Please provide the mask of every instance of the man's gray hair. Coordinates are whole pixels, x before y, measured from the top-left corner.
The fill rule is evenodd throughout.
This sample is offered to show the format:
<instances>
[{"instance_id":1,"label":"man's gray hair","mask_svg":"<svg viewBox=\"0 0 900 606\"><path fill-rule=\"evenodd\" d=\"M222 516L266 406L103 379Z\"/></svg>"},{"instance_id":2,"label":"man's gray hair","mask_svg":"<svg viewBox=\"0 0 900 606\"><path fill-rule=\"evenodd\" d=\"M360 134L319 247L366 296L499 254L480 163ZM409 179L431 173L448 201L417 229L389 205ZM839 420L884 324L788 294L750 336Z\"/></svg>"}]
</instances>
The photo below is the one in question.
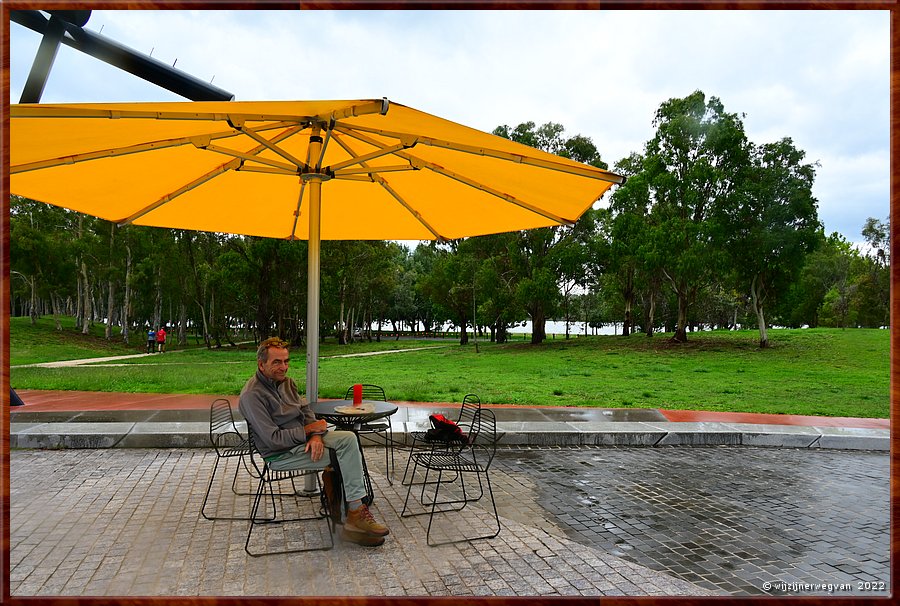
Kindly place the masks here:
<instances>
[{"instance_id":1,"label":"man's gray hair","mask_svg":"<svg viewBox=\"0 0 900 606\"><path fill-rule=\"evenodd\" d=\"M268 350L271 348L283 348L287 349L289 347L289 343L277 337L272 337L261 342L257 350L257 361L265 363L268 359Z\"/></svg>"}]
</instances>

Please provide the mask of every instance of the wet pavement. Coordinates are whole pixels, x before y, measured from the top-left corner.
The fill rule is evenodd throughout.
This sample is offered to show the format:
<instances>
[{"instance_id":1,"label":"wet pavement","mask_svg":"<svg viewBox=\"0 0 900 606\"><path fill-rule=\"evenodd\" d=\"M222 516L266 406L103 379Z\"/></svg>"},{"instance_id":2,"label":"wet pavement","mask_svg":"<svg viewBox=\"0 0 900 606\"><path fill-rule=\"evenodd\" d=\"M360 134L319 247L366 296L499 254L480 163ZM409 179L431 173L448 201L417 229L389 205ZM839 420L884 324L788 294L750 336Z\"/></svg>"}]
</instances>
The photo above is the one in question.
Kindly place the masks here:
<instances>
[{"instance_id":1,"label":"wet pavement","mask_svg":"<svg viewBox=\"0 0 900 606\"><path fill-rule=\"evenodd\" d=\"M400 519L406 488L386 481L380 456L368 456L376 486L375 515L393 530L383 547L363 548L338 542L332 551L251 558L244 551L247 522L203 519L198 513L216 455L209 449L149 449L15 450L11 452L10 590L12 595L294 595L503 596L622 595L840 595L887 596L889 589L889 455L884 452L743 447L525 447L501 447L490 472L503 527L497 538L432 548L425 545L426 516ZM483 502L441 522L441 530L452 534L485 521ZM223 484L214 490L212 503L221 516L245 511L249 504ZM279 524L263 535L270 546L323 537L315 528L305 533ZM400 452L397 466L402 470L406 457Z\"/></svg>"},{"instance_id":2,"label":"wet pavement","mask_svg":"<svg viewBox=\"0 0 900 606\"><path fill-rule=\"evenodd\" d=\"M869 590L889 581L889 457L884 454L727 447L693 448L672 447L648 449L624 448L500 451L497 467L511 477L521 473L538 486L537 502L570 539L721 593L736 595L800 595L828 593L784 590L782 584L847 585L835 594L887 595Z\"/></svg>"}]
</instances>

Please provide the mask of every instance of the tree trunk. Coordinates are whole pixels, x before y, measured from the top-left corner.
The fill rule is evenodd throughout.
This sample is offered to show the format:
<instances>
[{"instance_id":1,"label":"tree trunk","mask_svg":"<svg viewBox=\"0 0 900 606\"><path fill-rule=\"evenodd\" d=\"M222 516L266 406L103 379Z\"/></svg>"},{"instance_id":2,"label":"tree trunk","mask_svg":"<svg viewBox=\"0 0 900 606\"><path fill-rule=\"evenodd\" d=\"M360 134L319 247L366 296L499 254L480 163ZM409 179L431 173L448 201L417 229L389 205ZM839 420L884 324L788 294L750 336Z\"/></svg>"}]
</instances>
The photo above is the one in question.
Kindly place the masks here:
<instances>
[{"instance_id":1,"label":"tree trunk","mask_svg":"<svg viewBox=\"0 0 900 606\"><path fill-rule=\"evenodd\" d=\"M759 344L760 348L765 348L769 346L768 338L763 306L765 297L763 293L764 287L762 280L758 280L758 276L754 276L751 282L751 299L754 311L757 317L760 339Z\"/></svg>"},{"instance_id":2,"label":"tree trunk","mask_svg":"<svg viewBox=\"0 0 900 606\"><path fill-rule=\"evenodd\" d=\"M115 298L115 283L113 275L114 253L114 242L116 223L110 223L110 244L109 265L108 288L107 306L105 336L106 340L111 340Z\"/></svg>"},{"instance_id":3,"label":"tree trunk","mask_svg":"<svg viewBox=\"0 0 900 606\"><path fill-rule=\"evenodd\" d=\"M83 304L83 296L84 286L80 270L76 275L76 279L77 283L76 287L75 318L75 328L79 330L84 323Z\"/></svg>"},{"instance_id":4,"label":"tree trunk","mask_svg":"<svg viewBox=\"0 0 900 606\"><path fill-rule=\"evenodd\" d=\"M541 344L546 338L546 330L545 326L546 320L543 308L535 310L532 314L532 331L531 344Z\"/></svg>"},{"instance_id":5,"label":"tree trunk","mask_svg":"<svg viewBox=\"0 0 900 606\"><path fill-rule=\"evenodd\" d=\"M157 266L156 285L156 289L153 313L153 327L158 329L161 325L162 301L162 271L161 264Z\"/></svg>"},{"instance_id":6,"label":"tree trunk","mask_svg":"<svg viewBox=\"0 0 900 606\"><path fill-rule=\"evenodd\" d=\"M624 311L623 332L623 336L627 336L631 335L633 322L632 313L634 298L633 271L627 271L623 288Z\"/></svg>"},{"instance_id":7,"label":"tree trunk","mask_svg":"<svg viewBox=\"0 0 900 606\"><path fill-rule=\"evenodd\" d=\"M676 326L672 341L680 343L687 342L687 315L688 305L687 296L678 291L677 295L678 301L678 306Z\"/></svg>"},{"instance_id":8,"label":"tree trunk","mask_svg":"<svg viewBox=\"0 0 900 606\"><path fill-rule=\"evenodd\" d=\"M632 301L626 297L625 302L625 306L623 326L623 336L628 336L631 334L632 314Z\"/></svg>"},{"instance_id":9,"label":"tree trunk","mask_svg":"<svg viewBox=\"0 0 900 606\"><path fill-rule=\"evenodd\" d=\"M126 265L125 288L122 317L122 338L125 344L129 344L131 312L131 277L132 259L130 246L126 244Z\"/></svg>"},{"instance_id":10,"label":"tree trunk","mask_svg":"<svg viewBox=\"0 0 900 606\"><path fill-rule=\"evenodd\" d=\"M29 314L32 326L35 325L38 317L37 305L36 282L36 278L32 275L29 280L30 286L30 307Z\"/></svg>"},{"instance_id":11,"label":"tree trunk","mask_svg":"<svg viewBox=\"0 0 900 606\"><path fill-rule=\"evenodd\" d=\"M115 298L115 283L111 276L108 282L107 316L107 321L105 331L105 338L110 341L112 337L112 329L114 312Z\"/></svg>"},{"instance_id":12,"label":"tree trunk","mask_svg":"<svg viewBox=\"0 0 900 606\"><path fill-rule=\"evenodd\" d=\"M82 335L88 335L89 331L92 313L91 302L91 291L89 284L86 263L82 257L81 266L81 272L83 284L83 295L84 299L83 308L83 312Z\"/></svg>"},{"instance_id":13,"label":"tree trunk","mask_svg":"<svg viewBox=\"0 0 900 606\"><path fill-rule=\"evenodd\" d=\"M52 298L53 314L55 325L55 331L62 331L62 326L59 318L60 312L60 297L55 294L50 295Z\"/></svg>"},{"instance_id":14,"label":"tree trunk","mask_svg":"<svg viewBox=\"0 0 900 606\"><path fill-rule=\"evenodd\" d=\"M340 298L339 314L338 323L338 345L346 345L347 343L345 327L345 305L343 293Z\"/></svg>"},{"instance_id":15,"label":"tree trunk","mask_svg":"<svg viewBox=\"0 0 900 606\"><path fill-rule=\"evenodd\" d=\"M177 334L178 343L181 347L187 344L187 338L186 334L187 328L187 307L183 300L179 305L179 320Z\"/></svg>"}]
</instances>

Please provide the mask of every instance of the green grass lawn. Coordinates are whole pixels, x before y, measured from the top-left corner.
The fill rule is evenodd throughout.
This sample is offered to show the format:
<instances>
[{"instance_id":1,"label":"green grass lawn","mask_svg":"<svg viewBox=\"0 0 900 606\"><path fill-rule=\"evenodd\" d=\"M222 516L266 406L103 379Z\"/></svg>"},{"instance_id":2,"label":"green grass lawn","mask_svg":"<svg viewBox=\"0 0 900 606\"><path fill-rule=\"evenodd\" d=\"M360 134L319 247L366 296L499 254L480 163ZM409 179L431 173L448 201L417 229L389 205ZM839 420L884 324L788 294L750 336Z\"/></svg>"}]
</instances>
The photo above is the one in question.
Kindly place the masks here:
<instances>
[{"instance_id":1,"label":"green grass lawn","mask_svg":"<svg viewBox=\"0 0 900 606\"><path fill-rule=\"evenodd\" d=\"M583 337L551 340L537 347L521 342L502 345L479 342L479 354L472 345L460 346L454 341L388 341L340 346L328 341L320 347L320 397L342 397L349 384L369 382L382 385L392 400L459 402L467 392L478 393L484 403L507 404L688 409L888 418L889 414L889 331L861 329L770 330L771 348L759 350L756 331L691 333L687 344L673 345L663 333L649 340L644 335ZM209 350L197 348L130 360L122 366L87 366L55 369L13 368L10 377L15 388L172 393L236 394L256 368L253 345L234 349ZM14 317L11 328L11 359L15 366L53 351L52 336L25 329ZM61 338L56 360L88 357L70 334ZM138 347L104 349L105 339L89 339L94 357L138 352ZM347 353L432 346L422 351L349 358L330 357ZM305 380L305 350L293 350L292 376L302 386Z\"/></svg>"}]
</instances>

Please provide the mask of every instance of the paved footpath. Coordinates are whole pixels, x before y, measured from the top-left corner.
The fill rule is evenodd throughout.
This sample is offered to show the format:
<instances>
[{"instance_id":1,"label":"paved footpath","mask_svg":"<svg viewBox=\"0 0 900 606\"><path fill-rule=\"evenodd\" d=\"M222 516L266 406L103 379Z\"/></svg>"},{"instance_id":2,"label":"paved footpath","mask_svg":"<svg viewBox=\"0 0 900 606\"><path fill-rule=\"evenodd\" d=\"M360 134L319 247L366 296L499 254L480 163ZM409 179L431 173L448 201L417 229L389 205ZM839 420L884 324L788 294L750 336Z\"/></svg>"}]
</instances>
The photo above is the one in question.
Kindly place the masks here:
<instances>
[{"instance_id":1,"label":"paved footpath","mask_svg":"<svg viewBox=\"0 0 900 606\"><path fill-rule=\"evenodd\" d=\"M431 548L424 541L427 516L399 519L406 488L386 481L381 457L369 456L376 485L375 514L393 529L382 548L363 548L338 542L332 551L251 558L244 551L247 522L204 519L198 514L215 457L209 449L14 450L11 454L10 592L14 596L51 595L100 596L174 595L301 596L336 595L391 596L581 596L826 595L887 596L889 589L889 455L882 452L741 447L506 447L499 450L491 475L503 526L498 538ZM225 482L214 491L212 502L220 516L247 511L248 503L232 495ZM300 538L302 529L280 525L265 529L267 543L275 547ZM466 524L478 524L486 512L479 506L467 508ZM323 539L317 523L302 535L304 540ZM440 524L443 531L455 533L453 518ZM298 573L311 563L313 575Z\"/></svg>"}]
</instances>

